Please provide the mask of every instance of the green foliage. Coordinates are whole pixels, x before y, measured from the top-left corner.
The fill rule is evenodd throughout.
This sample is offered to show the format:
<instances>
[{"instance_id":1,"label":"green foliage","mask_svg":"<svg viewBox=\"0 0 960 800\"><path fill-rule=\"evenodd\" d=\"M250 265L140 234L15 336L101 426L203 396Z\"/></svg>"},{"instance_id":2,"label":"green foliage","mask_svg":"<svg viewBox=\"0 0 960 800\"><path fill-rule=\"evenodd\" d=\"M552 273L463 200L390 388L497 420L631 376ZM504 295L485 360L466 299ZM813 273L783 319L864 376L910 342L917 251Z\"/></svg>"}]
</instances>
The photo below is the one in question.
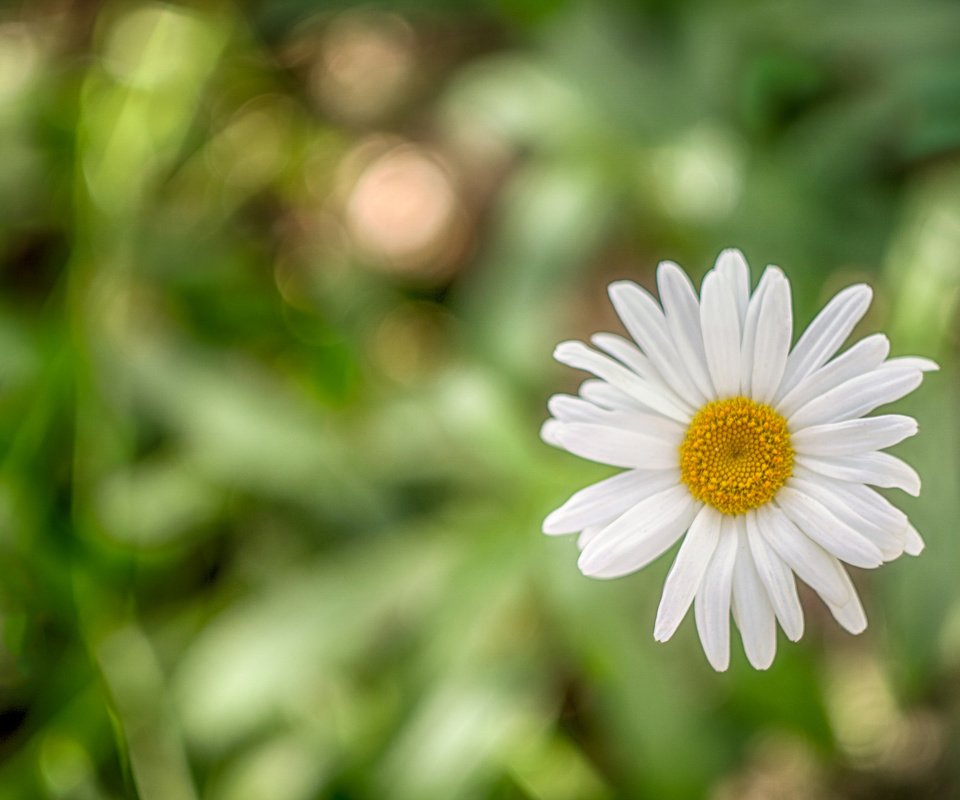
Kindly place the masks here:
<instances>
[{"instance_id":1,"label":"green foliage","mask_svg":"<svg viewBox=\"0 0 960 800\"><path fill-rule=\"evenodd\" d=\"M954 329L960 272L960 8L940 2L850 4L549 2L323 4L292 1L255 4L25 4L0 11L0 382L0 799L380 800L840 797L947 797L959 795L955 676L960 664L960 613ZM540 520L572 491L608 473L540 443L545 398L577 380L549 360L555 342L617 327L603 289L615 277L650 284L657 260L673 258L699 277L725 246L741 246L756 269L776 260L793 282L800 325L841 285L867 279L878 299L858 334L889 330L895 354L922 352L944 365L902 409L919 417L922 435L901 448L925 479L922 499L897 498L929 541L925 555L857 576L872 624L857 640L839 631L814 596L805 597L808 635L759 675L738 655L727 675L711 672L688 619L669 645L654 644L651 629L668 557L641 574L604 584L578 575L573 541L540 536Z\"/></svg>"}]
</instances>

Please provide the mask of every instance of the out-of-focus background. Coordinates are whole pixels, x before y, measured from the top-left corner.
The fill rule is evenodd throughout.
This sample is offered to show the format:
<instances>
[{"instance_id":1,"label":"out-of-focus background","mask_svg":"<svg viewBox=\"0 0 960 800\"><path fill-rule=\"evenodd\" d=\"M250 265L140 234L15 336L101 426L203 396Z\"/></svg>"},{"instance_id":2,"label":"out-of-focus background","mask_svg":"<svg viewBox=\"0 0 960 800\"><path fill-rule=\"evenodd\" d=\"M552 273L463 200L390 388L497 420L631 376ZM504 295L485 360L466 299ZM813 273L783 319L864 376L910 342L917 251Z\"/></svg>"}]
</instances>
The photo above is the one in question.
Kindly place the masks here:
<instances>
[{"instance_id":1,"label":"out-of-focus background","mask_svg":"<svg viewBox=\"0 0 960 800\"><path fill-rule=\"evenodd\" d=\"M931 0L840 3L490 0L357 5L347 2L173 3L34 0L0 7L0 798L191 800L505 800L935 798L960 797L960 612L955 349L960 259L960 5ZM872 625L860 638L845 635L810 594L802 643L785 642L770 672L753 672L736 641L730 672L715 675L702 655L691 619L666 646L652 641L654 612L670 557L627 579L599 583L579 576L574 540L540 535L541 518L582 485L611 473L539 442L546 398L583 378L551 362L555 342L619 328L604 294L608 281L627 277L649 286L658 259L678 260L698 279L723 247L741 246L755 269L777 262L793 281L798 329L838 287L868 280L877 299L857 334L888 331L895 354L924 353L945 366L897 410L918 416L922 434L898 449L923 475L923 498L896 497L929 542L924 556L856 575Z\"/></svg>"}]
</instances>

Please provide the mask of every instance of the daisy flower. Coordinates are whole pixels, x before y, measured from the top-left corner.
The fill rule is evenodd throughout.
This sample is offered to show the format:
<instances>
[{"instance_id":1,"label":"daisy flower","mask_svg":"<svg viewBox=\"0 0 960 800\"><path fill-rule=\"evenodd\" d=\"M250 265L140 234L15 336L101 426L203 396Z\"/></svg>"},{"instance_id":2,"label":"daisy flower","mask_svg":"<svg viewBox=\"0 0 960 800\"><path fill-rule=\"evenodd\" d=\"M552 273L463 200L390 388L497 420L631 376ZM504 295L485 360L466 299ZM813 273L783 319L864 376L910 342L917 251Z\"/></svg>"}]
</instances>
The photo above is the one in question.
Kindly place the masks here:
<instances>
[{"instance_id":1,"label":"daisy flower","mask_svg":"<svg viewBox=\"0 0 960 800\"><path fill-rule=\"evenodd\" d=\"M581 457L627 470L576 492L543 522L545 534L579 533L579 568L587 577L614 578L642 569L683 538L664 586L653 634L658 642L670 639L691 605L705 654L716 671L728 668L731 611L751 665L766 669L775 657L777 621L791 641L802 637L804 620L794 576L816 590L840 625L855 635L866 628L865 613L844 564L872 569L905 553L917 556L925 545L905 515L872 487L897 488L918 496L921 480L910 466L883 450L917 433L916 420L899 414L864 415L917 389L925 371L938 369L931 360L913 357L888 359L889 343L883 334L870 335L835 355L872 302L872 290L862 283L842 290L826 305L792 347L791 285L781 270L769 265L751 294L748 264L738 250L725 250L703 281L699 298L688 276L674 262L661 262L656 275L661 304L640 286L625 280L609 286L611 301L633 341L606 332L592 336L593 349L576 340L559 344L554 355L562 364L594 374L580 386L578 396L554 395L548 403L552 417L542 427L543 440Z\"/></svg>"}]
</instances>

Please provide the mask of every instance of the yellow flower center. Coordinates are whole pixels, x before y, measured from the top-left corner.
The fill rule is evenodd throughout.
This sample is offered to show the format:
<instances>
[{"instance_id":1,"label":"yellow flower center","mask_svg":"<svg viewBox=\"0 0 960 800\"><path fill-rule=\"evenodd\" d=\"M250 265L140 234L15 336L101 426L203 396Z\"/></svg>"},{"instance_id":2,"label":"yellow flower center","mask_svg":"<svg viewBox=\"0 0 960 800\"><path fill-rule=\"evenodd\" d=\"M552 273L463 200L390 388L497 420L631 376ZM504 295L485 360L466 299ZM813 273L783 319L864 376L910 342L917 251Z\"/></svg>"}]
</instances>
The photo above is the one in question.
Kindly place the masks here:
<instances>
[{"instance_id":1,"label":"yellow flower center","mask_svg":"<svg viewBox=\"0 0 960 800\"><path fill-rule=\"evenodd\" d=\"M743 397L713 401L701 408L692 419L680 448L681 476L693 496L725 514L738 515L769 502L792 473L793 454L786 420L771 407Z\"/></svg>"}]
</instances>

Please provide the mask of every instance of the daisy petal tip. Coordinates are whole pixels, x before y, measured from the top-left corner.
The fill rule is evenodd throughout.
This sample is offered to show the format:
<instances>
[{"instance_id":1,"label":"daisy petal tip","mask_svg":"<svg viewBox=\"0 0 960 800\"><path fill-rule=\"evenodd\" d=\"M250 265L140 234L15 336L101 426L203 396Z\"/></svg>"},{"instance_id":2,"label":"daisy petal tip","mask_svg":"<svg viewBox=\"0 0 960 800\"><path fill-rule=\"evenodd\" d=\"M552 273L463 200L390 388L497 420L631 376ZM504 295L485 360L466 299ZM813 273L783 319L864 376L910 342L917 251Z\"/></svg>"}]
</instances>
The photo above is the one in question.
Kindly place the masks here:
<instances>
[{"instance_id":1,"label":"daisy petal tip","mask_svg":"<svg viewBox=\"0 0 960 800\"><path fill-rule=\"evenodd\" d=\"M904 546L904 552L911 556L917 556L921 554L925 548L925 543L923 539L917 531L912 525L908 525L906 532L906 540Z\"/></svg>"},{"instance_id":2,"label":"daisy petal tip","mask_svg":"<svg viewBox=\"0 0 960 800\"><path fill-rule=\"evenodd\" d=\"M602 332L591 334L590 339L591 344L603 350L603 344L607 342L612 338L613 338L611 334Z\"/></svg>"},{"instance_id":3,"label":"daisy petal tip","mask_svg":"<svg viewBox=\"0 0 960 800\"><path fill-rule=\"evenodd\" d=\"M558 420L562 417L562 410L563 404L571 397L568 395L558 393L549 397L546 405L549 412L552 416ZM556 413L561 410L560 414Z\"/></svg>"},{"instance_id":4,"label":"daisy petal tip","mask_svg":"<svg viewBox=\"0 0 960 800\"><path fill-rule=\"evenodd\" d=\"M849 286L837 293L836 298L842 296L849 302L853 303L854 307L862 306L864 310L872 303L874 295L874 290L868 283L858 283Z\"/></svg>"},{"instance_id":5,"label":"daisy petal tip","mask_svg":"<svg viewBox=\"0 0 960 800\"><path fill-rule=\"evenodd\" d=\"M767 671L772 665L776 654L772 654L766 655L760 657L748 658L751 665L756 671Z\"/></svg>"},{"instance_id":6,"label":"daisy petal tip","mask_svg":"<svg viewBox=\"0 0 960 800\"><path fill-rule=\"evenodd\" d=\"M625 569L620 561L611 558L610 554L591 546L594 542L590 542L581 552L578 561L578 567L583 575L590 578L600 580L612 580L626 575L636 570L630 569Z\"/></svg>"},{"instance_id":7,"label":"daisy petal tip","mask_svg":"<svg viewBox=\"0 0 960 800\"><path fill-rule=\"evenodd\" d=\"M864 632L868 626L868 621L858 597L854 596L849 602L843 606L830 606L830 611L834 618L844 630L853 635L858 635Z\"/></svg>"},{"instance_id":8,"label":"daisy petal tip","mask_svg":"<svg viewBox=\"0 0 960 800\"><path fill-rule=\"evenodd\" d=\"M716 268L710 270L705 274L701 283L701 304L702 302L703 294L705 289L708 285L711 286L717 281L722 279L720 273L719 273Z\"/></svg>"},{"instance_id":9,"label":"daisy petal tip","mask_svg":"<svg viewBox=\"0 0 960 800\"><path fill-rule=\"evenodd\" d=\"M542 441L548 445L559 448L563 446L561 441L560 432L562 425L558 420L552 418L547 420L542 424L539 434Z\"/></svg>"},{"instance_id":10,"label":"daisy petal tip","mask_svg":"<svg viewBox=\"0 0 960 800\"><path fill-rule=\"evenodd\" d=\"M574 340L566 340L556 345L553 351L553 358L563 364L567 358L581 346L583 346L581 342Z\"/></svg>"},{"instance_id":11,"label":"daisy petal tip","mask_svg":"<svg viewBox=\"0 0 960 800\"><path fill-rule=\"evenodd\" d=\"M784 631L785 634L788 640L792 642L799 642L802 638L804 634L804 630L802 626L798 631Z\"/></svg>"},{"instance_id":12,"label":"daisy petal tip","mask_svg":"<svg viewBox=\"0 0 960 800\"><path fill-rule=\"evenodd\" d=\"M784 280L788 280L787 276L779 266L771 264L768 264L764 269L763 276L770 276L766 279Z\"/></svg>"},{"instance_id":13,"label":"daisy petal tip","mask_svg":"<svg viewBox=\"0 0 960 800\"><path fill-rule=\"evenodd\" d=\"M547 515L542 524L542 532L547 535L559 535L566 532L558 528L562 527L558 521L558 512L554 511Z\"/></svg>"},{"instance_id":14,"label":"daisy petal tip","mask_svg":"<svg viewBox=\"0 0 960 800\"><path fill-rule=\"evenodd\" d=\"M778 621L787 639L792 642L797 642L801 640L805 632L805 623L801 612L795 617L786 617L786 619L780 619L778 615Z\"/></svg>"},{"instance_id":15,"label":"daisy petal tip","mask_svg":"<svg viewBox=\"0 0 960 800\"><path fill-rule=\"evenodd\" d=\"M851 635L859 635L866 631L868 624L866 620L865 620L855 625L851 625L850 627L846 628Z\"/></svg>"},{"instance_id":16,"label":"daisy petal tip","mask_svg":"<svg viewBox=\"0 0 960 800\"><path fill-rule=\"evenodd\" d=\"M608 295L615 304L624 293L630 292L637 288L637 284L632 281L626 279L622 279L611 282L608 286Z\"/></svg>"},{"instance_id":17,"label":"daisy petal tip","mask_svg":"<svg viewBox=\"0 0 960 800\"><path fill-rule=\"evenodd\" d=\"M577 562L577 566L581 573L586 577L598 577L597 574L595 559L591 558L593 554L589 546L584 548L581 552Z\"/></svg>"},{"instance_id":18,"label":"daisy petal tip","mask_svg":"<svg viewBox=\"0 0 960 800\"><path fill-rule=\"evenodd\" d=\"M659 643L664 643L670 640L674 634L678 625L669 620L658 616L655 624L653 636L655 641Z\"/></svg>"},{"instance_id":19,"label":"daisy petal tip","mask_svg":"<svg viewBox=\"0 0 960 800\"><path fill-rule=\"evenodd\" d=\"M714 657L708 654L707 655L708 662L715 672L721 673L726 672L729 667L729 656L722 658Z\"/></svg>"},{"instance_id":20,"label":"daisy petal tip","mask_svg":"<svg viewBox=\"0 0 960 800\"><path fill-rule=\"evenodd\" d=\"M741 262L746 265L746 259L743 253L738 247L724 248L719 254L715 263L715 268L726 262Z\"/></svg>"},{"instance_id":21,"label":"daisy petal tip","mask_svg":"<svg viewBox=\"0 0 960 800\"><path fill-rule=\"evenodd\" d=\"M670 260L664 260L658 263L657 274L658 279L669 276L670 277L674 277L678 276L683 279L687 279L686 274L678 264Z\"/></svg>"},{"instance_id":22,"label":"daisy petal tip","mask_svg":"<svg viewBox=\"0 0 960 800\"><path fill-rule=\"evenodd\" d=\"M904 415L893 415L886 415L899 426L904 434L903 439L915 436L919 431L919 423L915 418ZM873 419L871 418L862 418L865 419Z\"/></svg>"}]
</instances>

